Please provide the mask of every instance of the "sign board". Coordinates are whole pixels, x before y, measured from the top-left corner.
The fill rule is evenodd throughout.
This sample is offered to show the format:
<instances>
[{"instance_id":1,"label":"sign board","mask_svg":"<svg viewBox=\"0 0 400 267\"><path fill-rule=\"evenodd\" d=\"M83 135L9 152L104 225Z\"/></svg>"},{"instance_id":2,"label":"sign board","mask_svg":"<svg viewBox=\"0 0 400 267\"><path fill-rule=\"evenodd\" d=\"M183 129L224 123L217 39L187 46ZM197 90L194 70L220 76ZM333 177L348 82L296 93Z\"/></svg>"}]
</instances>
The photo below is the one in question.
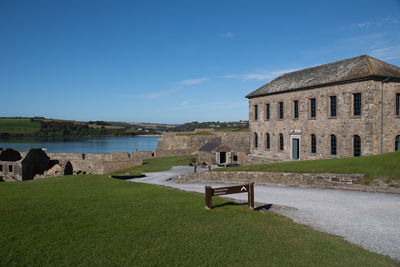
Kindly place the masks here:
<instances>
[{"instance_id":1,"label":"sign board","mask_svg":"<svg viewBox=\"0 0 400 267\"><path fill-rule=\"evenodd\" d=\"M209 187L211 186L206 186L205 189L205 201L206 209L212 210L212 196L219 196L229 194L244 193L248 193L248 205L250 209L254 209L254 183L250 183L242 185L226 187L214 188Z\"/></svg>"}]
</instances>

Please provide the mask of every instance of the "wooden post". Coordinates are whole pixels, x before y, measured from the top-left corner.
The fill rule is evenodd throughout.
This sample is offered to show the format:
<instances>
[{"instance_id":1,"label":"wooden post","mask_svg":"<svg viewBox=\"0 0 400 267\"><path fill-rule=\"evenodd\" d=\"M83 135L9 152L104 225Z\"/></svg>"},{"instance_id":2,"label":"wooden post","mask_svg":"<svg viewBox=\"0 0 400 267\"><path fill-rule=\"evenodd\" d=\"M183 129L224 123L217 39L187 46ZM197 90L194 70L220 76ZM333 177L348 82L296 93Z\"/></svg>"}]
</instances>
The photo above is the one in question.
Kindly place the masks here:
<instances>
[{"instance_id":1,"label":"wooden post","mask_svg":"<svg viewBox=\"0 0 400 267\"><path fill-rule=\"evenodd\" d=\"M211 165L209 165L208 168L209 171L211 171Z\"/></svg>"},{"instance_id":2,"label":"wooden post","mask_svg":"<svg viewBox=\"0 0 400 267\"><path fill-rule=\"evenodd\" d=\"M211 186L205 186L205 208L209 210L213 209L212 208L212 190Z\"/></svg>"},{"instance_id":3,"label":"wooden post","mask_svg":"<svg viewBox=\"0 0 400 267\"><path fill-rule=\"evenodd\" d=\"M197 164L195 162L194 169L194 173L198 172L197 171Z\"/></svg>"},{"instance_id":4,"label":"wooden post","mask_svg":"<svg viewBox=\"0 0 400 267\"><path fill-rule=\"evenodd\" d=\"M248 200L248 205L250 209L254 210L254 183L250 183L249 185Z\"/></svg>"}]
</instances>

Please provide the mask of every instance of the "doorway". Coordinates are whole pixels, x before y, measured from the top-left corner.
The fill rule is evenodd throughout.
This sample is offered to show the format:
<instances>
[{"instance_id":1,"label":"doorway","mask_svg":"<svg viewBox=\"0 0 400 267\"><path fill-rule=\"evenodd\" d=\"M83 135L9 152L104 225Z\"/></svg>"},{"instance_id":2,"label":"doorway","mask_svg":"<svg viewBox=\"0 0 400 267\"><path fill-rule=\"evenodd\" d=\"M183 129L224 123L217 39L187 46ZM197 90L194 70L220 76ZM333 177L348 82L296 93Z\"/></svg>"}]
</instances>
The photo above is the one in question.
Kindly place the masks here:
<instances>
[{"instance_id":1,"label":"doorway","mask_svg":"<svg viewBox=\"0 0 400 267\"><path fill-rule=\"evenodd\" d=\"M222 164L226 163L226 152L220 152L220 164Z\"/></svg>"},{"instance_id":2,"label":"doorway","mask_svg":"<svg viewBox=\"0 0 400 267\"><path fill-rule=\"evenodd\" d=\"M298 160L299 158L299 139L297 138L293 138L292 141L292 159L294 160Z\"/></svg>"}]
</instances>

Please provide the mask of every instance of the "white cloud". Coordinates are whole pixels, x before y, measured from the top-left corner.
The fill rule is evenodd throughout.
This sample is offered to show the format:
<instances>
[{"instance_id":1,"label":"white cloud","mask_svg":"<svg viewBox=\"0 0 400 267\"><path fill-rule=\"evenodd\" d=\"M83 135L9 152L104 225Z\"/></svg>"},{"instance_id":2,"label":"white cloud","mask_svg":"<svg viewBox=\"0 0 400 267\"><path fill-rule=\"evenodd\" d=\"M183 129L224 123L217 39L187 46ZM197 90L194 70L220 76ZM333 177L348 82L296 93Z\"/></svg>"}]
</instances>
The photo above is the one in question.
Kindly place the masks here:
<instances>
[{"instance_id":1,"label":"white cloud","mask_svg":"<svg viewBox=\"0 0 400 267\"><path fill-rule=\"evenodd\" d=\"M372 26L379 26L391 24L396 24L400 23L400 20L391 18L383 18L385 19L378 20L374 20L366 22L359 23L357 24L353 24L353 26L355 26L359 28L366 28Z\"/></svg>"},{"instance_id":2,"label":"white cloud","mask_svg":"<svg viewBox=\"0 0 400 267\"><path fill-rule=\"evenodd\" d=\"M196 79L190 79L184 80L179 82L180 85L194 85L202 83L208 80L208 78L198 78Z\"/></svg>"},{"instance_id":3,"label":"white cloud","mask_svg":"<svg viewBox=\"0 0 400 267\"><path fill-rule=\"evenodd\" d=\"M381 48L373 50L370 52L371 56L378 58L382 60L389 60L396 59L400 58L400 45L396 46L394 46L383 48Z\"/></svg>"},{"instance_id":4,"label":"white cloud","mask_svg":"<svg viewBox=\"0 0 400 267\"><path fill-rule=\"evenodd\" d=\"M294 69L288 69L275 71L263 72L254 73L236 74L229 74L222 77L227 78L233 78L245 80L251 80L264 81L269 79L274 78L281 75L285 73L292 72L298 70L298 68Z\"/></svg>"},{"instance_id":5,"label":"white cloud","mask_svg":"<svg viewBox=\"0 0 400 267\"><path fill-rule=\"evenodd\" d=\"M232 38L233 36L232 32L227 32L225 33L221 33L220 36L222 38Z\"/></svg>"}]
</instances>

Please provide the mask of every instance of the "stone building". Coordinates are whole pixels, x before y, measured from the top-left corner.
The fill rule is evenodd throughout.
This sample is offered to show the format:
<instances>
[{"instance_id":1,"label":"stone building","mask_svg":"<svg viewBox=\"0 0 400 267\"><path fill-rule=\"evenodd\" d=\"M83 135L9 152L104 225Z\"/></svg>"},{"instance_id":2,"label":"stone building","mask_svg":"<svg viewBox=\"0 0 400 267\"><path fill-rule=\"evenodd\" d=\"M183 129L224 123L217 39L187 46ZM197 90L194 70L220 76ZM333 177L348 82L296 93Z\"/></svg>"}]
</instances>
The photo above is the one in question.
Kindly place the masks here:
<instances>
[{"instance_id":1,"label":"stone building","mask_svg":"<svg viewBox=\"0 0 400 267\"><path fill-rule=\"evenodd\" d=\"M221 144L220 142L210 142L198 149L198 157L197 159L199 163L204 163L208 165L223 165L238 164L242 164L246 163L246 153L244 152L234 150L229 146L225 144Z\"/></svg>"},{"instance_id":2,"label":"stone building","mask_svg":"<svg viewBox=\"0 0 400 267\"><path fill-rule=\"evenodd\" d=\"M250 134L250 154L269 159L300 160L371 155L400 150L400 68L369 56L365 55L285 74L280 76L256 90L246 96L249 100Z\"/></svg>"}]
</instances>

